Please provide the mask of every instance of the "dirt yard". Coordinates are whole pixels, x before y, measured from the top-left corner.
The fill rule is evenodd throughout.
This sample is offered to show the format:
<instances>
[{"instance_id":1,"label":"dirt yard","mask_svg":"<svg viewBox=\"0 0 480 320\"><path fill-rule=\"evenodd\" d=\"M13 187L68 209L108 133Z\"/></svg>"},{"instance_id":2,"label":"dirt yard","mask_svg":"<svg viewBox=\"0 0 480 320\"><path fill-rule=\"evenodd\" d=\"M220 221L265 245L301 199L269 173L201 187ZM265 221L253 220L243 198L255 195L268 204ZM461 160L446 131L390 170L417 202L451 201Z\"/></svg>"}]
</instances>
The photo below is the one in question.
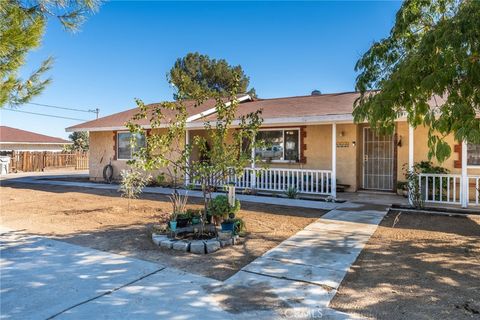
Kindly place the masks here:
<instances>
[{"instance_id":1,"label":"dirt yard","mask_svg":"<svg viewBox=\"0 0 480 320\"><path fill-rule=\"evenodd\" d=\"M394 224L397 214L390 213L383 221L362 252L343 282L330 306L335 309L373 319L480 319L480 216L471 218L410 214L402 213Z\"/></svg>"},{"instance_id":2,"label":"dirt yard","mask_svg":"<svg viewBox=\"0 0 480 320\"><path fill-rule=\"evenodd\" d=\"M70 243L144 259L221 280L226 279L254 259L305 227L325 213L320 210L291 208L279 206L248 203L244 202L238 216L245 220L247 227L247 234L241 245L221 249L213 254L202 256L170 250L161 249L152 243L148 230L151 225L157 223L161 217L169 212L170 206L167 196L150 194L132 201L131 213L127 213L127 200L119 197L117 191L53 186L46 186L12 183L4 181L0 187L1 225L18 230L24 230L30 233L53 237ZM200 207L200 199L191 198L191 208Z\"/></svg>"}]
</instances>

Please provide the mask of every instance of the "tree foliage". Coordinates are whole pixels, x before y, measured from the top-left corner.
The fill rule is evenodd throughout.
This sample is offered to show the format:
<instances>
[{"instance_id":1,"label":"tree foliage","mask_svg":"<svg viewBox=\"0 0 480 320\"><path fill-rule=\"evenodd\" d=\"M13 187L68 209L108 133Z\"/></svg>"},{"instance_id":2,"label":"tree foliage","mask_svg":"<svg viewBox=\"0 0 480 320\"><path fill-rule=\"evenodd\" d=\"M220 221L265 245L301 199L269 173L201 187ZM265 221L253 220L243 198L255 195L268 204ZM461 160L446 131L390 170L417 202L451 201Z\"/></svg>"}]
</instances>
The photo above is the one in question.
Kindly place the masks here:
<instances>
[{"instance_id":1,"label":"tree foliage","mask_svg":"<svg viewBox=\"0 0 480 320\"><path fill-rule=\"evenodd\" d=\"M146 105L140 100L136 100L140 111L126 124L131 132L145 134L147 138L146 146L139 150L130 164L147 171L159 169L166 169L170 178L176 187L187 176L202 188L204 199L204 215L202 221L206 221L206 214L209 202L217 181L226 181L243 173L243 169L251 162L251 151L241 147L247 145L254 146L256 142L254 138L262 122L261 111L254 112L237 119L236 114L238 105L237 94L241 78L237 75L230 88L225 88L226 92L218 92L201 88L192 93L188 83L180 83L176 92L178 100L174 102L165 102L151 106ZM214 102L216 113L216 121L206 121L203 126L205 135L192 137L190 142L185 146L188 112L207 102ZM151 129L147 136L145 127L138 124L140 119L148 119ZM197 160L192 159L193 150L204 156ZM194 99L186 100L187 96Z\"/></svg>"},{"instance_id":2,"label":"tree foliage","mask_svg":"<svg viewBox=\"0 0 480 320\"><path fill-rule=\"evenodd\" d=\"M26 56L30 51L39 47L46 28L47 20L51 17L56 17L67 31L76 31L88 13L95 11L99 5L99 0L31 0L27 1L17 0L0 1L0 107L7 105L17 106L29 101L35 96L41 93L51 80L42 76L52 67L53 58L48 58L26 79L21 79L18 74L20 69L25 63Z\"/></svg>"},{"instance_id":3,"label":"tree foliage","mask_svg":"<svg viewBox=\"0 0 480 320\"><path fill-rule=\"evenodd\" d=\"M367 121L382 133L393 133L396 119L406 113L408 121L412 126L426 125L429 129L428 137L429 157L435 157L442 162L451 155L450 146L443 140L447 135L454 134L455 139L459 141L465 140L471 143L480 143L480 123L476 117L480 110L480 1L470 0L461 1L455 0L407 0L402 5L396 16L396 21L388 37L377 42L360 58L356 65L356 71L360 72L357 78L356 89L362 94L355 104L354 117L357 122Z\"/></svg>"},{"instance_id":4,"label":"tree foliage","mask_svg":"<svg viewBox=\"0 0 480 320\"><path fill-rule=\"evenodd\" d=\"M188 53L184 58L178 58L167 76L171 84L178 88L182 87L184 90L178 90L174 95L174 99L194 99L202 94L218 94L228 96L232 87L238 86L237 93L247 93L255 97L255 92L254 88L248 89L249 83L249 77L246 76L241 66L231 66L225 59L211 59L208 55L204 55L197 53Z\"/></svg>"},{"instance_id":5,"label":"tree foliage","mask_svg":"<svg viewBox=\"0 0 480 320\"><path fill-rule=\"evenodd\" d=\"M66 147L67 151L80 151L85 152L89 150L89 136L88 132L84 131L82 132L74 132L69 135L69 139L73 142L73 144Z\"/></svg>"}]
</instances>

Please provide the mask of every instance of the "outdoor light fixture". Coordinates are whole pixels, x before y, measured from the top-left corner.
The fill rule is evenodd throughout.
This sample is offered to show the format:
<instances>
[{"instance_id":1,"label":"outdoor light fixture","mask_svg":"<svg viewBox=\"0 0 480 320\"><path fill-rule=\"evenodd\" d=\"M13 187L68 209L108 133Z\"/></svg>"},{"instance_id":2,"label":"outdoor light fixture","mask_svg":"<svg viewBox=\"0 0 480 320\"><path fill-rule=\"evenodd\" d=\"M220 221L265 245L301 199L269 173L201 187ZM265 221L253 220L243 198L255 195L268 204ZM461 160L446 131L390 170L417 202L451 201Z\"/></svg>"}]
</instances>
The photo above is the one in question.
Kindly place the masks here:
<instances>
[{"instance_id":1,"label":"outdoor light fixture","mask_svg":"<svg viewBox=\"0 0 480 320\"><path fill-rule=\"evenodd\" d=\"M402 147L402 136L399 136L399 138L397 144L398 147Z\"/></svg>"},{"instance_id":2,"label":"outdoor light fixture","mask_svg":"<svg viewBox=\"0 0 480 320\"><path fill-rule=\"evenodd\" d=\"M356 141L352 141L352 146L355 147L356 145Z\"/></svg>"}]
</instances>

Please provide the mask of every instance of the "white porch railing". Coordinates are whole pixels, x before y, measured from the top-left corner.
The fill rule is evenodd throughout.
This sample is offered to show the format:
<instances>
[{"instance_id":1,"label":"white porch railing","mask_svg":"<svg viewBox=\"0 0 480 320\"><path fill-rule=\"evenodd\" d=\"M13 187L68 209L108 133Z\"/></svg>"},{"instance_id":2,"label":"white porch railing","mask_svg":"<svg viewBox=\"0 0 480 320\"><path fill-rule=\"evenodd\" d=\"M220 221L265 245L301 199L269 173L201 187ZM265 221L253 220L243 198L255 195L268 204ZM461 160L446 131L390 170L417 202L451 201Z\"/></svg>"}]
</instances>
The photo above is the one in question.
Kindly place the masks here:
<instances>
[{"instance_id":1,"label":"white porch railing","mask_svg":"<svg viewBox=\"0 0 480 320\"><path fill-rule=\"evenodd\" d=\"M480 195L480 176L468 176L467 178L468 182L466 190L466 194L463 190L462 185L462 176L457 174L427 174L423 173L419 175L419 181L420 191L422 195L422 199L426 202L433 203L443 203L448 204L461 205L463 197L465 196L469 205L480 205L479 193Z\"/></svg>"},{"instance_id":2,"label":"white porch railing","mask_svg":"<svg viewBox=\"0 0 480 320\"><path fill-rule=\"evenodd\" d=\"M244 168L243 173L238 176L231 174L227 182L222 179L218 179L212 184L218 186L222 186L226 183L230 182L235 184L237 188L244 189L252 189L268 191L284 192L290 188L294 188L300 193L310 194L331 195L331 184L332 172L328 170L286 169L282 168L270 168L266 169L258 168ZM194 180L190 182L198 186L199 182Z\"/></svg>"},{"instance_id":3,"label":"white porch railing","mask_svg":"<svg viewBox=\"0 0 480 320\"><path fill-rule=\"evenodd\" d=\"M467 202L471 205L480 205L480 176L468 176L468 196L469 202Z\"/></svg>"}]
</instances>

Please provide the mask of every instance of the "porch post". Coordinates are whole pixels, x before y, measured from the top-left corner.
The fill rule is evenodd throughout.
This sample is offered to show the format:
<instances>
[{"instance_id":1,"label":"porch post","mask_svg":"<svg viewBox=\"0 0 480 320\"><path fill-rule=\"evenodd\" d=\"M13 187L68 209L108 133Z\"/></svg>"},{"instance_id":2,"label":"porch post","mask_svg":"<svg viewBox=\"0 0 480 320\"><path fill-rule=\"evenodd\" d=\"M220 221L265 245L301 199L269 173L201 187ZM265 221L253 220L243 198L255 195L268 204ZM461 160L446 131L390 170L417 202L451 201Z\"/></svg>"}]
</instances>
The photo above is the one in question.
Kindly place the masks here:
<instances>
[{"instance_id":1,"label":"porch post","mask_svg":"<svg viewBox=\"0 0 480 320\"><path fill-rule=\"evenodd\" d=\"M252 170L250 178L250 187L251 189L255 189L256 187L256 181L255 162L255 152L254 141L252 141L251 154L251 168Z\"/></svg>"},{"instance_id":2,"label":"porch post","mask_svg":"<svg viewBox=\"0 0 480 320\"><path fill-rule=\"evenodd\" d=\"M336 196L336 123L332 123L332 163L331 184L331 195L335 200Z\"/></svg>"},{"instance_id":3,"label":"porch post","mask_svg":"<svg viewBox=\"0 0 480 320\"><path fill-rule=\"evenodd\" d=\"M414 168L414 130L413 126L409 123L408 138L408 168L410 172L412 172ZM408 198L409 200L409 204L413 206L413 202L410 194ZM413 186L410 186L409 191L409 193L412 188L411 187Z\"/></svg>"},{"instance_id":4,"label":"porch post","mask_svg":"<svg viewBox=\"0 0 480 320\"><path fill-rule=\"evenodd\" d=\"M185 186L188 186L190 183L190 176L189 172L190 168L190 154L189 156L186 160L186 165L187 171L185 174ZM185 138L185 148L189 145L190 141L190 134L188 129L186 129Z\"/></svg>"},{"instance_id":5,"label":"porch post","mask_svg":"<svg viewBox=\"0 0 480 320\"><path fill-rule=\"evenodd\" d=\"M461 167L461 179L462 183L461 192L461 204L463 208L467 208L469 199L468 195L469 187L467 169L467 143L464 139L462 142Z\"/></svg>"}]
</instances>

